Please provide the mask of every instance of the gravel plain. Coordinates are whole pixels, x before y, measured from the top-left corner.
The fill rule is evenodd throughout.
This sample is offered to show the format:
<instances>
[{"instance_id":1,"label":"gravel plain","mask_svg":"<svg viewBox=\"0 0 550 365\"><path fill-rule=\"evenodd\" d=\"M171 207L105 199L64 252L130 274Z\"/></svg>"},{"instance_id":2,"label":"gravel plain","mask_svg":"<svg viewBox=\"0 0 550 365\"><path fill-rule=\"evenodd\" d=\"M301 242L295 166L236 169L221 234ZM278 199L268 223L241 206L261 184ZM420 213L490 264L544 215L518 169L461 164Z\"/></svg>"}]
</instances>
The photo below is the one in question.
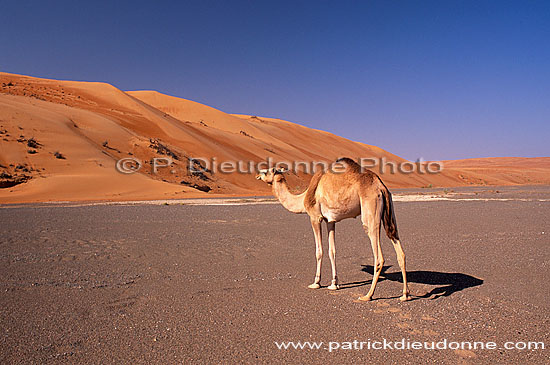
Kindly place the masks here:
<instances>
[{"instance_id":1,"label":"gravel plain","mask_svg":"<svg viewBox=\"0 0 550 365\"><path fill-rule=\"evenodd\" d=\"M307 216L291 214L276 204L225 205L147 204L96 205L72 204L5 205L0 208L0 263L1 363L319 363L435 363L440 364L549 363L550 293L550 187L520 187L406 191L394 191L396 216L407 259L412 301L399 303L401 276L391 244L384 237L383 244L386 265L372 302L358 302L356 298L367 293L372 275L372 252L358 218L336 224L337 260L341 289L337 291L307 289L315 274L314 240ZM413 342L494 341L498 349L397 350L345 348L353 343L381 341ZM320 349L278 349L276 341L321 341ZM512 350L501 348L508 342L544 342L546 349ZM451 200L401 201L397 196L415 194L457 197ZM329 285L330 263L325 256L322 285Z\"/></svg>"}]
</instances>

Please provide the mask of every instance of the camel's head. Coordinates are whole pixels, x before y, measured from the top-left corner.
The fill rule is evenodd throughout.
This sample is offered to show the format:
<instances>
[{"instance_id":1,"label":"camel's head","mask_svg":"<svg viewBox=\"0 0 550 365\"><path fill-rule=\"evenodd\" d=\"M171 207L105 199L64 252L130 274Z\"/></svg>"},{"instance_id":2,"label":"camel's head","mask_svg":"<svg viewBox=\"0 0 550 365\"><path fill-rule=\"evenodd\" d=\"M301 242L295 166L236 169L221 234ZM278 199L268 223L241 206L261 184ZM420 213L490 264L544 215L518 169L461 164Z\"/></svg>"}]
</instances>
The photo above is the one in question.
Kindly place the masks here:
<instances>
[{"instance_id":1,"label":"camel's head","mask_svg":"<svg viewBox=\"0 0 550 365\"><path fill-rule=\"evenodd\" d=\"M271 168L269 169L261 170L260 169L258 174L256 175L256 179L261 180L271 185L274 181L278 182L284 179L283 175L282 174L288 170L281 168L275 169L277 168Z\"/></svg>"}]
</instances>

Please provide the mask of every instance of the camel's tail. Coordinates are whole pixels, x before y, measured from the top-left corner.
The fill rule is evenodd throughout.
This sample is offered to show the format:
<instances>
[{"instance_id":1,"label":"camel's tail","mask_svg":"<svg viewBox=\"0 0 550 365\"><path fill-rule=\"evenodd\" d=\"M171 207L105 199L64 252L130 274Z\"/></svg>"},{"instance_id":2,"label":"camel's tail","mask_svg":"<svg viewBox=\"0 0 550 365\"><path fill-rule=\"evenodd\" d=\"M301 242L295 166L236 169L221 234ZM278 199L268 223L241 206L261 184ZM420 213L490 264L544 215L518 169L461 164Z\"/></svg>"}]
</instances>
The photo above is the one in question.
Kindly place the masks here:
<instances>
[{"instance_id":1,"label":"camel's tail","mask_svg":"<svg viewBox=\"0 0 550 365\"><path fill-rule=\"evenodd\" d=\"M386 233L389 239L394 240L399 240L397 225L393 205L392 196L389 190L388 190L384 184L382 191L383 196L384 200L383 217L383 222Z\"/></svg>"}]
</instances>

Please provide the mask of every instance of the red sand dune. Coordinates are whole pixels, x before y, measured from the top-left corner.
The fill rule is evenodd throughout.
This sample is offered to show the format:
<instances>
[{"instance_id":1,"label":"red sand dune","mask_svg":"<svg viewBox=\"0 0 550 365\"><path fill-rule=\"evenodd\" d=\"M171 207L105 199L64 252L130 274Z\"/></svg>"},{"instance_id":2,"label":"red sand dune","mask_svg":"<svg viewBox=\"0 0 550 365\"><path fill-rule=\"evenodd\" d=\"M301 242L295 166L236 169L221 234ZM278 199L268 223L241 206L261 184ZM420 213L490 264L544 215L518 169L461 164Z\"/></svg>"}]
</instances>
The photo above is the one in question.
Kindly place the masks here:
<instances>
[{"instance_id":1,"label":"red sand dune","mask_svg":"<svg viewBox=\"0 0 550 365\"><path fill-rule=\"evenodd\" d=\"M354 158L384 158L389 162L401 163L405 160L375 146L354 142L327 132L312 129L282 120L243 115L232 115L198 103L152 91L138 91L124 92L106 83L59 81L0 73L0 203L54 201L161 199L218 196L269 195L269 187L254 179L253 173L215 173L191 174L188 170L188 157L215 159L218 165L225 161L264 161L269 157L276 161L331 161L343 156ZM383 174L382 178L391 187L533 184L550 184L550 158L492 158L452 161L444 161L444 170L438 174ZM145 164L136 174L123 174L115 169L116 162L123 158L137 158ZM170 155L174 164L153 174L149 160ZM305 188L309 175L289 173L289 182L298 190Z\"/></svg>"}]
</instances>

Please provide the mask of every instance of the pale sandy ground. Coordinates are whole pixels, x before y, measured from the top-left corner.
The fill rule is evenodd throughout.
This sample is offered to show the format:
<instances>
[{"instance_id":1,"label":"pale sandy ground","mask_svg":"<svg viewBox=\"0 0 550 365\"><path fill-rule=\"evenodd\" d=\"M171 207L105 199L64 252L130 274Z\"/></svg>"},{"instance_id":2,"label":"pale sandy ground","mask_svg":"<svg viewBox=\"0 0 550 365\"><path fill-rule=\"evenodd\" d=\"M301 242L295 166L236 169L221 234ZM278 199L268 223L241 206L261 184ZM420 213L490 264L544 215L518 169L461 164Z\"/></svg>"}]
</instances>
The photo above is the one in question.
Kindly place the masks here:
<instances>
[{"instance_id":1,"label":"pale sandy ground","mask_svg":"<svg viewBox=\"0 0 550 365\"><path fill-rule=\"evenodd\" d=\"M355 298L367 292L372 275L372 253L360 222L349 218L336 226L338 271L342 286L338 292L306 289L313 279L315 263L312 231L306 216L290 214L277 204L265 204L221 206L169 204L101 205L34 204L0 209L0 222L5 222L0 239L0 349L0 363L155 363L215 364L222 363L272 364L368 363L379 364L548 364L550 313L547 284L550 277L550 230L548 226L550 187L518 187L441 189L396 190L395 212L408 263L408 272L413 301L400 303L400 275L390 242L383 240L386 267L372 302L358 302ZM495 341L497 350L343 350L328 352L328 341L383 341ZM275 341L322 341L321 350L278 350ZM501 348L506 341L545 342L546 350L508 350ZM404 202L396 198L407 196L440 196L453 193L456 201ZM328 284L330 265L325 256L322 285ZM470 196L489 201L469 201Z\"/></svg>"},{"instance_id":2,"label":"pale sandy ground","mask_svg":"<svg viewBox=\"0 0 550 365\"><path fill-rule=\"evenodd\" d=\"M13 179L31 177L26 183L0 189L0 203L17 203L53 201L101 201L179 199L213 197L269 195L269 187L253 178L253 174L237 174L206 173L201 176L193 176L187 171L188 157L216 158L218 163L225 161L264 161L269 157L276 161L332 161L341 156L356 158L385 158L391 162L399 163L405 160L377 147L351 141L324 131L315 130L282 120L225 113L202 104L152 91L124 92L106 83L79 82L50 80L0 73L0 176L0 184ZM550 157L538 158L502 158L444 161L444 170L439 174L385 174L381 177L390 188L405 188L482 185L550 184ZM115 162L123 158L137 158L145 164L138 173L126 176L115 169ZM169 155L174 159L173 165L153 174L147 160ZM290 175L289 182L298 192L307 186L308 175ZM210 193L201 192L197 187L210 188ZM29 146L31 138L39 144L34 147ZM65 159L55 158L58 151Z\"/></svg>"},{"instance_id":3,"label":"pale sandy ground","mask_svg":"<svg viewBox=\"0 0 550 365\"><path fill-rule=\"evenodd\" d=\"M521 186L470 187L410 189L393 189L392 200L396 202L426 202L449 201L502 201L549 202L547 191L550 187L545 185ZM0 205L4 208L15 208L29 206L58 207L74 207L108 205L122 205L126 206L147 205L227 206L280 204L278 200L271 196L258 197L253 195L246 197L233 197L182 199L144 200L98 201L88 201L76 202L66 201L46 202L41 204L33 203L12 203Z\"/></svg>"}]
</instances>

